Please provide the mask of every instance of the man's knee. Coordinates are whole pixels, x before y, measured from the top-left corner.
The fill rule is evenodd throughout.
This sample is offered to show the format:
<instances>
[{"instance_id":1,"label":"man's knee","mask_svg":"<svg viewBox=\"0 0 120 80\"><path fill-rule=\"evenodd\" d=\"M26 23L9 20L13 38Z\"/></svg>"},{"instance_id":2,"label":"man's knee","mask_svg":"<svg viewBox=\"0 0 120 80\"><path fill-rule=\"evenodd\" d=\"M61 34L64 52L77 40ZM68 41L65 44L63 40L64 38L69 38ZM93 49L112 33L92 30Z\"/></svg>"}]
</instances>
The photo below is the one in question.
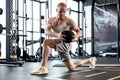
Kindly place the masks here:
<instances>
[{"instance_id":1,"label":"man's knee","mask_svg":"<svg viewBox=\"0 0 120 80\"><path fill-rule=\"evenodd\" d=\"M76 67L71 61L67 60L65 60L64 63L69 70L74 70Z\"/></svg>"},{"instance_id":2,"label":"man's knee","mask_svg":"<svg viewBox=\"0 0 120 80\"><path fill-rule=\"evenodd\" d=\"M43 42L43 46L46 45L47 45L48 40L46 38Z\"/></svg>"}]
</instances>

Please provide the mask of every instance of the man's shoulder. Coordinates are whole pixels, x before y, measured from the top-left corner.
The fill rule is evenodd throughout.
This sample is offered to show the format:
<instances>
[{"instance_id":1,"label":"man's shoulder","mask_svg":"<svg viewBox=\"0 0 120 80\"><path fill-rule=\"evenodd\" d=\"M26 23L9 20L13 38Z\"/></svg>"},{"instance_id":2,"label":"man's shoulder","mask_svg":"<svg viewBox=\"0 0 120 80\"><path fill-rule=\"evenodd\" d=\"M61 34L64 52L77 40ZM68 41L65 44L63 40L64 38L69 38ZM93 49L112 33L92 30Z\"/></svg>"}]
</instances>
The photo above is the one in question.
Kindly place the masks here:
<instances>
[{"instance_id":1,"label":"man's shoulder","mask_svg":"<svg viewBox=\"0 0 120 80\"><path fill-rule=\"evenodd\" d=\"M54 21L55 19L55 17L49 17L48 19L48 23L49 21L50 23Z\"/></svg>"},{"instance_id":2,"label":"man's shoulder","mask_svg":"<svg viewBox=\"0 0 120 80\"><path fill-rule=\"evenodd\" d=\"M72 20L71 18L67 17L67 19L66 19L68 24L70 24Z\"/></svg>"},{"instance_id":3,"label":"man's shoulder","mask_svg":"<svg viewBox=\"0 0 120 80\"><path fill-rule=\"evenodd\" d=\"M52 19L50 20L57 18L55 17L50 17L47 19Z\"/></svg>"},{"instance_id":4,"label":"man's shoulder","mask_svg":"<svg viewBox=\"0 0 120 80\"><path fill-rule=\"evenodd\" d=\"M67 20L70 20L72 18L66 17Z\"/></svg>"}]
</instances>

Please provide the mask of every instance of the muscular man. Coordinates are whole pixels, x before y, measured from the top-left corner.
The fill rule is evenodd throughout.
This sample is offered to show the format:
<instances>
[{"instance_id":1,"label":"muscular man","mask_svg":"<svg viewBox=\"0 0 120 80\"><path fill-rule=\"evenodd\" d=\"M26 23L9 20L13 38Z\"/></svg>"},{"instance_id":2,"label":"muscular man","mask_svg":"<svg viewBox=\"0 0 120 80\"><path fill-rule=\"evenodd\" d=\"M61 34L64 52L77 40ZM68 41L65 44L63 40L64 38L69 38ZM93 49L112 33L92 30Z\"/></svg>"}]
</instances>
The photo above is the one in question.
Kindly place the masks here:
<instances>
[{"instance_id":1,"label":"muscular man","mask_svg":"<svg viewBox=\"0 0 120 80\"><path fill-rule=\"evenodd\" d=\"M89 63L90 64L90 68L92 69L95 68L96 59L95 57L81 60L74 62L72 62L72 61L69 54L69 50L71 46L70 43L64 43L64 37L62 37L66 35L60 34L65 30L70 30L75 32L74 38L71 40L73 41L78 38L80 37L81 33L80 29L79 28L76 24L73 19L68 18L65 14L66 14L67 6L66 4L61 2L61 4L60 2L57 6L56 13L57 11L57 16L49 18L47 25L45 29L45 34L50 37L55 37L51 39L45 39L43 43L43 48L42 61L40 66L36 69L31 72L31 74L44 74L48 73L47 66L47 62L50 51L50 48L52 48L56 50L60 55L63 61L63 62L65 65L69 70L73 70L75 68L79 66L81 66L86 63Z\"/></svg>"}]
</instances>

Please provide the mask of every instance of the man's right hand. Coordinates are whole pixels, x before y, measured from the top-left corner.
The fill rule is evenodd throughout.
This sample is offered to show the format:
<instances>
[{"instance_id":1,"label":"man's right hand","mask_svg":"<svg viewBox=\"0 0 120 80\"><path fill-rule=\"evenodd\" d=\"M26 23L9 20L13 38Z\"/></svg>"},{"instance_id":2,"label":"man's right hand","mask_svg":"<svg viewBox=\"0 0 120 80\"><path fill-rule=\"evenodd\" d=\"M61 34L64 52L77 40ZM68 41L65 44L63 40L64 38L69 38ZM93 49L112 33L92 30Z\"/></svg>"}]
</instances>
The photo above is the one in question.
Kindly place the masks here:
<instances>
[{"instance_id":1,"label":"man's right hand","mask_svg":"<svg viewBox=\"0 0 120 80\"><path fill-rule=\"evenodd\" d=\"M59 35L58 36L61 41L65 41L64 37L66 36L62 34L62 32L61 32L57 34Z\"/></svg>"}]
</instances>

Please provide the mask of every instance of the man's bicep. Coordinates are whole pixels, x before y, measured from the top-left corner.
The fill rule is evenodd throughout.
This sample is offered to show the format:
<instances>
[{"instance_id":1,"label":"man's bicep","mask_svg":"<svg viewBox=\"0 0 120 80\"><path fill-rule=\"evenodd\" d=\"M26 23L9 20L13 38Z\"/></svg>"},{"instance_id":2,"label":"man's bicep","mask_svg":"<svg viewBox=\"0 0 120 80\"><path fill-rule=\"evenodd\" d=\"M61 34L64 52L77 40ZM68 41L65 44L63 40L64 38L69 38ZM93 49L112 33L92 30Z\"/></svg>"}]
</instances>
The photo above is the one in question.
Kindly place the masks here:
<instances>
[{"instance_id":1,"label":"man's bicep","mask_svg":"<svg viewBox=\"0 0 120 80\"><path fill-rule=\"evenodd\" d=\"M77 31L79 30L79 26L76 24L74 20L71 20L71 26L72 30Z\"/></svg>"},{"instance_id":2,"label":"man's bicep","mask_svg":"<svg viewBox=\"0 0 120 80\"><path fill-rule=\"evenodd\" d=\"M45 34L48 34L51 30L51 25L49 24L48 23L45 29Z\"/></svg>"},{"instance_id":3,"label":"man's bicep","mask_svg":"<svg viewBox=\"0 0 120 80\"><path fill-rule=\"evenodd\" d=\"M51 19L48 19L47 26L46 24L45 30L48 31L46 30L51 30Z\"/></svg>"}]
</instances>

